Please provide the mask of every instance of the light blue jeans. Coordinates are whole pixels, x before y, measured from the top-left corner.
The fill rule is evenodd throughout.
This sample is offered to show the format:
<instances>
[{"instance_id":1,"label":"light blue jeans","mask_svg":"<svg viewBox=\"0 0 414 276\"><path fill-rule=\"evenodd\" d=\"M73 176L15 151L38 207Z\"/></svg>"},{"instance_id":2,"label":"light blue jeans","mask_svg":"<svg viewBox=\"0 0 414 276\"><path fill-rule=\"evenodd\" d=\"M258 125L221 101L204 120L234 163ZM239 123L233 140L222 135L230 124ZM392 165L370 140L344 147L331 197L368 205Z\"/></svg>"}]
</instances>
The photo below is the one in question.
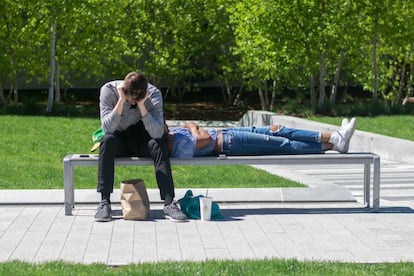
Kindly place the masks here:
<instances>
[{"instance_id":1,"label":"light blue jeans","mask_svg":"<svg viewBox=\"0 0 414 276\"><path fill-rule=\"evenodd\" d=\"M272 132L269 126L263 127L256 127L239 127L223 129L222 131L223 139L223 146L222 153L229 155L271 155L294 154L317 154L324 153L324 146L320 141L321 132L319 132L282 127L276 132Z\"/></svg>"}]
</instances>

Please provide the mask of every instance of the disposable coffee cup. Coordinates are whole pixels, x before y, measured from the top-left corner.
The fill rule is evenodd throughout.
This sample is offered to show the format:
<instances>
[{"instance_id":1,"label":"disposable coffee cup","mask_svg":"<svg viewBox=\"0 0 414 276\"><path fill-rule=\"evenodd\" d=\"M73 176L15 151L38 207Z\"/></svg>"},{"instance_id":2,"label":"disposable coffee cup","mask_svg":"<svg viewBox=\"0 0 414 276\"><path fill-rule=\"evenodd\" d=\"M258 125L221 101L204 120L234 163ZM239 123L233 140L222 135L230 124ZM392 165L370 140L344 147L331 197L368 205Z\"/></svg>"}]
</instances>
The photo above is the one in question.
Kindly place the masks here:
<instances>
[{"instance_id":1,"label":"disposable coffee cup","mask_svg":"<svg viewBox=\"0 0 414 276\"><path fill-rule=\"evenodd\" d=\"M201 220L203 221L207 221L211 220L212 199L211 197L201 197L199 198L200 202L200 210Z\"/></svg>"}]
</instances>

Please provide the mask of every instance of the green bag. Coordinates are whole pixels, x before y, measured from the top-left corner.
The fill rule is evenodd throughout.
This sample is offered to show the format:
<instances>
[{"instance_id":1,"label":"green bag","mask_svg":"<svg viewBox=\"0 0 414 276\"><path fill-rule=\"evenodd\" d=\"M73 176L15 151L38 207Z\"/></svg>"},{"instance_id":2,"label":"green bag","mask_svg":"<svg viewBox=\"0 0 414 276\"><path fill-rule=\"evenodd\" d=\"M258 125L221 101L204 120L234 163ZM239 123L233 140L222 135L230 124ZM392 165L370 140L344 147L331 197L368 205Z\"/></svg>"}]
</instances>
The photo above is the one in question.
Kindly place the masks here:
<instances>
[{"instance_id":1,"label":"green bag","mask_svg":"<svg viewBox=\"0 0 414 276\"><path fill-rule=\"evenodd\" d=\"M180 205L182 211L186 214L188 218L193 219L199 219L201 218L200 211L200 204L199 199L200 197L204 197L203 195L193 196L193 192L191 190L187 190L183 198L179 199L178 202ZM211 217L212 221L214 219L219 219L223 218L220 211L219 205L215 202L213 200L212 204Z\"/></svg>"},{"instance_id":2,"label":"green bag","mask_svg":"<svg viewBox=\"0 0 414 276\"><path fill-rule=\"evenodd\" d=\"M94 144L90 151L93 152L98 148L99 148L101 139L102 139L105 134L104 130L102 128L98 128L92 135L92 139Z\"/></svg>"}]
</instances>

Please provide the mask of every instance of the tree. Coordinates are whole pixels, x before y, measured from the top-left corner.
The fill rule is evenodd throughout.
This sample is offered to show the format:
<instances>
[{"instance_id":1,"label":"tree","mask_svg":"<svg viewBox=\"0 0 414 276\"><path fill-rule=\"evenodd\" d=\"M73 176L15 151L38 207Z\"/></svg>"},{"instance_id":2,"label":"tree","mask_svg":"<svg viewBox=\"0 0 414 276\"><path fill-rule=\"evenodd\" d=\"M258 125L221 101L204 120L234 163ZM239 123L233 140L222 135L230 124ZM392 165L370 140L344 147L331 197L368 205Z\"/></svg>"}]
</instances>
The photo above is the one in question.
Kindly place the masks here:
<instances>
[{"instance_id":1,"label":"tree","mask_svg":"<svg viewBox=\"0 0 414 276\"><path fill-rule=\"evenodd\" d=\"M0 73L1 101L5 104L10 100L17 104L18 100L18 78L20 71L23 66L24 56L24 39L22 39L23 35L20 30L24 27L27 15L25 8L21 3L17 3L13 1L5 0L0 2L0 47L2 49L0 56L0 62L2 65L0 68ZM10 91L9 96L5 97L3 89L3 84L10 86Z\"/></svg>"},{"instance_id":2,"label":"tree","mask_svg":"<svg viewBox=\"0 0 414 276\"><path fill-rule=\"evenodd\" d=\"M197 90L197 83L210 82L222 86L223 100L227 105L239 103L242 89L258 91L263 109L273 110L277 96L285 96L293 90L309 98L314 108L323 106L328 98L332 104L338 101L338 87L344 84L352 83L372 92L374 102L381 97L394 104L399 104L404 96L411 93L413 85L414 39L413 20L414 2L409 0L350 1L300 0L281 1L261 0L171 0L137 1L121 0L114 2L102 0L75 1L61 0L42 1L26 0L2 0L0 4L0 97L0 103L4 104L8 101L18 102L18 85L23 82L38 84L42 87L49 86L48 111L52 110L53 102L60 102L61 90L65 91L76 82L78 86L93 87L100 86L95 82L104 78L121 78L129 70L141 70L156 84L166 88L167 94L180 98L187 92ZM4 88L10 88L11 93L5 95Z\"/></svg>"},{"instance_id":3,"label":"tree","mask_svg":"<svg viewBox=\"0 0 414 276\"><path fill-rule=\"evenodd\" d=\"M363 54L358 68L354 68L360 83L367 89L372 90L372 101L378 101L379 90L385 93L389 88L389 72L390 68L388 64L392 63L396 58L401 60L409 54L410 50L401 52L403 48L408 49L404 45L412 45L412 31L408 31L412 28L412 23L411 15L413 11L413 2L408 0L394 1L389 0L373 1L363 1L357 2L356 7L359 17L359 29L363 35L362 37L362 45L361 49L364 51L371 50L370 60ZM368 61L372 62L369 65Z\"/></svg>"}]
</instances>

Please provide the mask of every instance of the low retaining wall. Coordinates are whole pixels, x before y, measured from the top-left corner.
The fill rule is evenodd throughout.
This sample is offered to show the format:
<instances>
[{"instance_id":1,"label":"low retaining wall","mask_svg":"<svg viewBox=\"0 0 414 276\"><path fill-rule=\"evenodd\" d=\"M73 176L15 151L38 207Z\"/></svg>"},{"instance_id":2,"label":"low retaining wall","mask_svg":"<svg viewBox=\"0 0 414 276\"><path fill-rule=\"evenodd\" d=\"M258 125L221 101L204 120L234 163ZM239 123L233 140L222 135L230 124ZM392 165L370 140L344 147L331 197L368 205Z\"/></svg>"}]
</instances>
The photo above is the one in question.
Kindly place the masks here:
<instances>
[{"instance_id":1,"label":"low retaining wall","mask_svg":"<svg viewBox=\"0 0 414 276\"><path fill-rule=\"evenodd\" d=\"M393 161L409 163L414 163L414 142L407 140L371 133L358 130L358 125L350 144L350 152L371 152L380 155L382 159ZM275 124L279 124L294 128L321 131L330 131L338 129L339 126L321 123L291 116L280 115L272 112L251 110L244 115L239 122L239 126L249 126L253 125L262 126Z\"/></svg>"}]
</instances>

